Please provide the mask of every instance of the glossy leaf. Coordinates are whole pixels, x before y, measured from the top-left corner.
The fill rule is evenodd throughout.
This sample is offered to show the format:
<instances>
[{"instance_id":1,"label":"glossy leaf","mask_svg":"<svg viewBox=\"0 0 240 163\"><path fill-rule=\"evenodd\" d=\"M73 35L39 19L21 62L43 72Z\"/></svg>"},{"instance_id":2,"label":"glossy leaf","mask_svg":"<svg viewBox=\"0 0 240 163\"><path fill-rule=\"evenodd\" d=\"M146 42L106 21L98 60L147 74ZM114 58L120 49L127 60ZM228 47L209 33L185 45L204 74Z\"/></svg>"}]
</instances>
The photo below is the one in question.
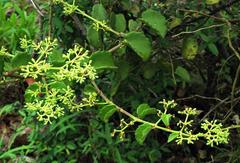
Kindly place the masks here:
<instances>
[{"instance_id":1,"label":"glossy leaf","mask_svg":"<svg viewBox=\"0 0 240 163\"><path fill-rule=\"evenodd\" d=\"M147 104L142 104L140 105L139 105L137 109L137 113L138 117L142 119L143 118L148 115L152 114L156 114L157 112L158 111L154 108L152 108Z\"/></svg>"},{"instance_id":2,"label":"glossy leaf","mask_svg":"<svg viewBox=\"0 0 240 163\"><path fill-rule=\"evenodd\" d=\"M164 38L167 32L167 28L166 21L165 17L160 13L157 11L150 9L147 10L142 13L142 20L158 33L160 36Z\"/></svg>"},{"instance_id":3,"label":"glossy leaf","mask_svg":"<svg viewBox=\"0 0 240 163\"><path fill-rule=\"evenodd\" d=\"M135 132L135 137L137 141L139 144L143 144L143 143L145 140L150 131L151 131L152 127L151 125L147 124L141 124L143 125L139 125Z\"/></svg>"},{"instance_id":4,"label":"glossy leaf","mask_svg":"<svg viewBox=\"0 0 240 163\"><path fill-rule=\"evenodd\" d=\"M148 38L141 32L131 32L127 34L126 34L125 38L127 43L143 60L144 61L148 60L149 56L150 58L151 50L151 44Z\"/></svg>"},{"instance_id":5,"label":"glossy leaf","mask_svg":"<svg viewBox=\"0 0 240 163\"><path fill-rule=\"evenodd\" d=\"M171 115L169 114L162 114L161 117L161 119L165 126L170 126L170 121Z\"/></svg>"},{"instance_id":6,"label":"glossy leaf","mask_svg":"<svg viewBox=\"0 0 240 163\"><path fill-rule=\"evenodd\" d=\"M92 60L92 66L96 69L104 69L113 68L117 68L114 63L113 58L111 53L106 51L98 51L94 53L93 53L91 57L90 56L90 60Z\"/></svg>"},{"instance_id":7,"label":"glossy leaf","mask_svg":"<svg viewBox=\"0 0 240 163\"><path fill-rule=\"evenodd\" d=\"M104 122L108 122L109 118L117 111L117 108L113 105L106 105L100 109L99 114L99 115L102 121L103 120Z\"/></svg>"},{"instance_id":8,"label":"glossy leaf","mask_svg":"<svg viewBox=\"0 0 240 163\"><path fill-rule=\"evenodd\" d=\"M168 142L167 140L168 143L174 140L178 137L179 134L177 133L171 133L168 137Z\"/></svg>"}]
</instances>

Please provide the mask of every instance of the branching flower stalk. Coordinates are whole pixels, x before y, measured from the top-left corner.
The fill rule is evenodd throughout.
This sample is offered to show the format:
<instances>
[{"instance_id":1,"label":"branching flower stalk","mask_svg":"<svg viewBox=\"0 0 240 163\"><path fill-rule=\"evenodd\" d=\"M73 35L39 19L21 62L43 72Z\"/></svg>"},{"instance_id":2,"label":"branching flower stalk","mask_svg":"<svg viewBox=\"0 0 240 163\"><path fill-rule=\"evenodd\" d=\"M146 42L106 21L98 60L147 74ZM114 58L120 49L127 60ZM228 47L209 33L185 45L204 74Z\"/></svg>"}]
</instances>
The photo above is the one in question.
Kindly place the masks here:
<instances>
[{"instance_id":1,"label":"branching flower stalk","mask_svg":"<svg viewBox=\"0 0 240 163\"><path fill-rule=\"evenodd\" d=\"M114 130L112 134L113 136L116 132L120 134L120 138L123 139L124 134L124 130L136 122L149 125L153 128L161 130L167 132L177 134L176 141L179 145L186 141L188 144L192 144L201 137L206 139L207 141L207 145L214 146L215 144L217 145L222 143L226 143L228 142L229 130L228 128L223 128L222 124L217 122L216 120L214 121L210 121L206 120L202 123L201 124L201 128L206 132L200 132L196 134L193 134L191 130L188 128L192 126L193 120L189 120L189 116L198 114L196 108L192 108L188 107L183 110L184 111L179 111L179 114L181 114L185 115L185 120L183 121L179 121L178 125L180 128L180 130L175 130L165 127L163 127L157 124L161 121L159 119L156 124L139 118L126 111L126 110L113 103L110 99L107 98L103 92L102 92L94 81L92 81L92 84L95 88L98 93L103 99L106 103L113 105L117 108L118 111L124 114L132 120L130 123L124 123L125 125L119 130ZM164 107L164 113L166 113L167 109L176 107L176 103L173 101L169 101L163 100L163 101L159 103L162 103Z\"/></svg>"}]
</instances>

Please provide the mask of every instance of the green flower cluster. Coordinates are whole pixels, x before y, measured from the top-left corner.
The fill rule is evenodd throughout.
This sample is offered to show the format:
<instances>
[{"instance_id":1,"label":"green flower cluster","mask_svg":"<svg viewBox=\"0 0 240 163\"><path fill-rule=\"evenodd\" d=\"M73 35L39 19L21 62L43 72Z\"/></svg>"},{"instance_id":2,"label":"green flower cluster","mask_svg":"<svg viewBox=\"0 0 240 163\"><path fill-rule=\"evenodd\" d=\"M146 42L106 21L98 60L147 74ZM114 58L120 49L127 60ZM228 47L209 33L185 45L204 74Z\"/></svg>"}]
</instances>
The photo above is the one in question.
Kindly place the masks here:
<instances>
[{"instance_id":1,"label":"green flower cluster","mask_svg":"<svg viewBox=\"0 0 240 163\"><path fill-rule=\"evenodd\" d=\"M40 56L36 59L32 58L32 60L26 65L21 66L21 72L20 74L26 78L29 77L34 78L37 82L29 86L30 87L26 90L25 97L29 96L31 100L25 100L27 101L25 105L28 110L37 112L37 119L44 122L46 124L51 123L53 119L57 119L59 117L63 115L65 110L76 111L81 111L85 107L94 106L97 100L97 95L95 92L85 93L85 96L80 100L82 101L77 101L75 91L71 87L71 83L77 83L82 84L88 79L93 80L97 77L95 69L91 65L91 60L89 60L88 51L85 50L78 45L76 45L71 49L68 50L66 54L62 54L65 61L62 66L54 66L48 62L49 55L53 54L53 50L57 48L57 41L55 40L51 41L50 37L46 39L37 43L24 39L21 40L21 48L28 49L29 53L33 51Z\"/></svg>"},{"instance_id":2,"label":"green flower cluster","mask_svg":"<svg viewBox=\"0 0 240 163\"><path fill-rule=\"evenodd\" d=\"M73 49L69 49L67 54L65 54L62 56L66 59L65 64L65 65L57 69L59 70L58 72L54 74L54 78L57 80L62 80L67 79L70 81L75 81L80 83L81 84L82 83L88 78L92 80L94 80L96 77L96 73L95 69L91 66L91 61L85 62L89 59L88 54L88 52L86 51L78 45L75 45ZM75 55L75 56L73 59L72 56Z\"/></svg>"},{"instance_id":3,"label":"green flower cluster","mask_svg":"<svg viewBox=\"0 0 240 163\"><path fill-rule=\"evenodd\" d=\"M177 124L180 128L179 134L176 141L178 144L182 144L184 140L185 141L189 144L192 144L201 137L205 138L207 141L207 145L214 146L214 144L218 145L219 144L227 143L228 142L229 130L225 128L222 127L224 126L220 123L217 123L217 120L211 121L206 120L202 123L201 124L201 128L206 132L201 132L194 134L193 134L191 129L190 128L192 125L194 121L189 119L190 116L193 115L197 115L198 113L197 109L195 108L187 107L182 111L180 111L177 113L185 115L185 121L179 120L178 124Z\"/></svg>"},{"instance_id":4,"label":"green flower cluster","mask_svg":"<svg viewBox=\"0 0 240 163\"><path fill-rule=\"evenodd\" d=\"M221 123L217 123L217 120L214 120L210 121L206 120L201 124L201 128L206 131L203 136L207 141L207 145L213 146L215 142L216 145L224 143L228 143L229 131L228 129L223 129L223 127Z\"/></svg>"}]
</instances>

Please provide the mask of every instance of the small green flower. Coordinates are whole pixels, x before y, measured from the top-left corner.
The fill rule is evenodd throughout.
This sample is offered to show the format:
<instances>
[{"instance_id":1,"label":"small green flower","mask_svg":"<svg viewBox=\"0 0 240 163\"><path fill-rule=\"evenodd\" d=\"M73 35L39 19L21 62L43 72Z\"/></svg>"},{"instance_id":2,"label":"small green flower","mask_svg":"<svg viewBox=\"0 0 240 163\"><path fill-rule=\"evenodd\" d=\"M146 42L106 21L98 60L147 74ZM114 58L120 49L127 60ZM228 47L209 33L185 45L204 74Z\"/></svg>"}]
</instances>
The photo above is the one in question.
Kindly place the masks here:
<instances>
[{"instance_id":1,"label":"small green flower","mask_svg":"<svg viewBox=\"0 0 240 163\"><path fill-rule=\"evenodd\" d=\"M173 100L169 100L167 101L164 99L158 103L163 104L164 109L167 110L171 108L171 109L176 107L177 105L177 103Z\"/></svg>"},{"instance_id":2,"label":"small green flower","mask_svg":"<svg viewBox=\"0 0 240 163\"><path fill-rule=\"evenodd\" d=\"M198 113L197 109L195 108L187 107L182 111L178 111L179 114L190 115L197 115Z\"/></svg>"},{"instance_id":3,"label":"small green flower","mask_svg":"<svg viewBox=\"0 0 240 163\"><path fill-rule=\"evenodd\" d=\"M207 145L213 146L214 144L219 145L217 144L228 143L229 131L228 129L223 129L223 128L222 124L217 122L217 120L214 120L210 121L206 120L201 124L201 128L206 131L203 136L207 139Z\"/></svg>"}]
</instances>

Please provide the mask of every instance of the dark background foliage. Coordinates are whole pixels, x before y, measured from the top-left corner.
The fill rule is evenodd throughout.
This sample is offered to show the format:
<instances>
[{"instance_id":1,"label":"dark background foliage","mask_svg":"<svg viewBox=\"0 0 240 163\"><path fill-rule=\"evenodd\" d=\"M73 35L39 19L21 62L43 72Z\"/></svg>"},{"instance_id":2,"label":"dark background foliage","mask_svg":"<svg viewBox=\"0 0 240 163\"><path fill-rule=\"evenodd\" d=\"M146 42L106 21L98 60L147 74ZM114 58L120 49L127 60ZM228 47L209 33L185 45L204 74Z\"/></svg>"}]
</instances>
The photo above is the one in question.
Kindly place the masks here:
<instances>
[{"instance_id":1,"label":"dark background foliage","mask_svg":"<svg viewBox=\"0 0 240 163\"><path fill-rule=\"evenodd\" d=\"M0 71L1 75L0 88L0 162L15 160L22 162L238 162L240 150L239 145L239 130L232 130L228 144L214 147L207 146L201 140L192 145L178 145L173 142L167 143L167 134L160 131L154 131L149 134L143 145L139 145L134 138L135 125L126 130L124 142L117 137L110 136L113 130L118 127L123 115L115 113L106 124L98 116L97 106L94 110L88 108L82 112L68 113L56 120L50 125L44 125L36 120L33 113L23 109L24 97L24 92L27 87L26 80L13 75L12 70L16 69L20 59L28 57L34 57L34 53L28 56L19 48L19 39L25 37L31 39L40 40L48 36L57 38L63 51L77 43L92 52L112 50L111 52L114 63L117 68L108 68L100 71L96 82L111 100L136 115L136 107L143 103L147 103L151 106L159 108L158 102L163 99L175 99L180 106L188 106L195 107L201 111L200 115L196 118L196 129L203 118L214 119L220 119L224 126L228 126L239 123L239 97L240 91L239 78L239 59L236 55L239 51L239 36L240 24L239 1L233 0L223 0L213 5L208 5L208 0L167 0L163 1L151 0L103 0L99 1L93 0L76 0L75 4L88 14L94 16L93 10L94 6L101 4L106 11L102 16L106 23L116 31L126 33L132 31L142 32L150 41L152 49L150 55L147 60L143 60L140 55L129 46L113 48L122 43L123 38L101 30L95 31L92 22L78 14L64 15L62 6L46 1L36 1L44 17L39 14L31 2L25 1L21 3L13 1L9 2L5 1L0 2L0 47L3 46L15 55L11 60L0 55ZM143 22L142 13L150 8L160 13L166 20L166 33L163 37L159 36L158 32ZM184 54L184 42L189 37L193 38L198 47L197 55L192 59L188 59ZM74 87L79 98L81 99L82 87L75 85ZM172 121L171 128L176 127L176 123ZM102 15L97 15L96 19L100 19ZM188 33L180 33L184 31L193 31ZM230 30L228 35L229 26L225 23L230 24ZM175 114L177 110L171 112ZM236 51L234 54L233 47Z\"/></svg>"}]
</instances>

